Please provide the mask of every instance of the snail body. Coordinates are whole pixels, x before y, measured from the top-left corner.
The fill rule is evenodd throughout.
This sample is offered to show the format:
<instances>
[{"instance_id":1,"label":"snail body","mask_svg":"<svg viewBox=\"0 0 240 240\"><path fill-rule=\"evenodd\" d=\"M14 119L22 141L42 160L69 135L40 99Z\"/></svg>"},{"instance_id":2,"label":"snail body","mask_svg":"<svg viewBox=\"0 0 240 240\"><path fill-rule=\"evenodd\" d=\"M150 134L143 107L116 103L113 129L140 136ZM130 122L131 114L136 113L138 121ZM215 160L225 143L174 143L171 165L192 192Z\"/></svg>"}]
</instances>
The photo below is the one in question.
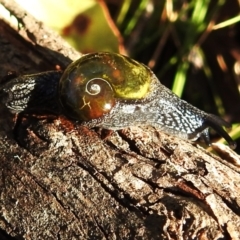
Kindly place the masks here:
<instances>
[{"instance_id":1,"label":"snail body","mask_svg":"<svg viewBox=\"0 0 240 240\"><path fill-rule=\"evenodd\" d=\"M56 71L19 77L4 85L0 89L0 94L6 107L15 112L25 111L40 105L45 101L51 110L54 108L80 123L89 127L99 127L116 130L135 125L151 125L161 129L165 132L186 139L195 140L201 136L210 144L208 130L209 126L216 130L220 135L226 139L231 147L235 148L235 143L221 126L230 127L231 125L218 117L200 110L179 98L161 83L150 69L146 66L120 54L102 52L85 55L69 65L63 74ZM53 104L48 104L50 99Z\"/></svg>"}]
</instances>

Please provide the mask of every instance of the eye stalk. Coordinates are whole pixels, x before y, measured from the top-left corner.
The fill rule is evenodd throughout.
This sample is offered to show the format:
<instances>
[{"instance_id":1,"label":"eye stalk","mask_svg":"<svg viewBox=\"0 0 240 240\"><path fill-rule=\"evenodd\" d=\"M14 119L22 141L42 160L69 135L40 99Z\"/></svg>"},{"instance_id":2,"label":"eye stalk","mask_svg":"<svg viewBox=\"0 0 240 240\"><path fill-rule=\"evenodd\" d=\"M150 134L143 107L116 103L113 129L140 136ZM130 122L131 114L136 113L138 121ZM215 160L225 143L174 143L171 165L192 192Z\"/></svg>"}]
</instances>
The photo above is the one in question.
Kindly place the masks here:
<instances>
[{"instance_id":1,"label":"eye stalk","mask_svg":"<svg viewBox=\"0 0 240 240\"><path fill-rule=\"evenodd\" d=\"M77 120L79 123L91 127L101 127L107 129L117 130L132 126L141 125L152 125L167 133L186 139L195 140L202 136L209 145L210 143L208 128L211 127L219 133L229 144L233 148L237 147L235 143L223 128L231 125L218 117L200 110L181 99L160 83L158 79L148 67L129 58L115 53L100 52L100 53L87 54L69 65L63 74L57 71L22 76L15 78L9 82L5 83L0 86L0 100L10 111L18 113L19 112L39 109L51 111L60 114L64 113L70 118Z\"/></svg>"}]
</instances>

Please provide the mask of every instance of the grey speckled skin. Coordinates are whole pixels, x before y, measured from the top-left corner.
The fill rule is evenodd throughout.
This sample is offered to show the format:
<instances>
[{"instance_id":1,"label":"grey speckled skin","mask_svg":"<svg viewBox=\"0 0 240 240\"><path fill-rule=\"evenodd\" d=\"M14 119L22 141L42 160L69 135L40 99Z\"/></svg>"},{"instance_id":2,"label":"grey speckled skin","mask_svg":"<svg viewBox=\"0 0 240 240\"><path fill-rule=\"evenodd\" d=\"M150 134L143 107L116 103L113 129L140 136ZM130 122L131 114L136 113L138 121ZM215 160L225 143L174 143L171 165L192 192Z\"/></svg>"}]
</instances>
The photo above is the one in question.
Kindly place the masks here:
<instances>
[{"instance_id":1,"label":"grey speckled skin","mask_svg":"<svg viewBox=\"0 0 240 240\"><path fill-rule=\"evenodd\" d=\"M12 79L5 83L0 85L0 104L4 104L12 113L18 113L22 111L46 110L45 109L56 113L60 112L57 93L58 82L63 73L59 71L50 71L47 72L36 74L19 76L19 77Z\"/></svg>"},{"instance_id":2,"label":"grey speckled skin","mask_svg":"<svg viewBox=\"0 0 240 240\"><path fill-rule=\"evenodd\" d=\"M126 101L118 101L117 106L114 107L110 113L99 119L94 119L90 121L81 123L90 127L94 127L98 126L107 129L118 130L126 127L140 125L151 125L156 127L169 134L177 136L184 139L195 140L202 136L209 145L210 143L208 127L211 127L227 140L231 147L235 148L235 143L223 129L222 126L230 128L231 125L220 118L214 115L202 111L183 100L182 100L176 95L163 85L160 82L152 72L152 77L151 90L148 96L144 100Z\"/></svg>"},{"instance_id":3,"label":"grey speckled skin","mask_svg":"<svg viewBox=\"0 0 240 240\"><path fill-rule=\"evenodd\" d=\"M144 99L136 100L123 100L117 99L116 104L110 112L103 117L80 123L90 127L103 127L101 128L116 130L131 126L142 125L151 125L156 127L167 133L186 139L195 140L202 136L209 145L210 143L208 128L211 127L224 137L232 148L235 148L235 143L228 134L224 130L221 126L231 127L231 125L215 115L209 114L202 111L182 100L160 83L156 76L146 67L151 73L152 80L150 86L150 91ZM58 101L58 83L62 73L55 71L36 74L21 76L10 81L0 86L0 104L4 104L10 111L17 113L24 111L46 110L58 114L68 113L62 108Z\"/></svg>"}]
</instances>

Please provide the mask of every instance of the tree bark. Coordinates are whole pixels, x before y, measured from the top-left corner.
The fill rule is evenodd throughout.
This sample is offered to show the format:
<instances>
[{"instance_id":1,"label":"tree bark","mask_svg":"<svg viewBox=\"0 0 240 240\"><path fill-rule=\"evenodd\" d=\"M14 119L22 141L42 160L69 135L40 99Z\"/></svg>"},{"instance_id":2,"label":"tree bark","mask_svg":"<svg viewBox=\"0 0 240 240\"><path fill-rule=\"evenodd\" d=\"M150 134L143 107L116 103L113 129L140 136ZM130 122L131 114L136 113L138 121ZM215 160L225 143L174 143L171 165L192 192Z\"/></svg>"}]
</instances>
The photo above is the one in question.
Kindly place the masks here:
<instances>
[{"instance_id":1,"label":"tree bark","mask_svg":"<svg viewBox=\"0 0 240 240\"><path fill-rule=\"evenodd\" d=\"M0 103L0 203L0 239L66 239L240 239L240 171L238 167L208 152L197 145L168 135L152 127L133 127L114 132L103 139L104 132L100 129L89 129L62 116L32 114L13 116L4 110ZM0 76L1 80L10 69L23 74L55 69L57 65L64 69L71 61L80 56L54 33L35 20L11 1L0 0L3 5L14 15L23 26L19 31L12 29L7 22L0 20L0 55L1 63Z\"/></svg>"}]
</instances>

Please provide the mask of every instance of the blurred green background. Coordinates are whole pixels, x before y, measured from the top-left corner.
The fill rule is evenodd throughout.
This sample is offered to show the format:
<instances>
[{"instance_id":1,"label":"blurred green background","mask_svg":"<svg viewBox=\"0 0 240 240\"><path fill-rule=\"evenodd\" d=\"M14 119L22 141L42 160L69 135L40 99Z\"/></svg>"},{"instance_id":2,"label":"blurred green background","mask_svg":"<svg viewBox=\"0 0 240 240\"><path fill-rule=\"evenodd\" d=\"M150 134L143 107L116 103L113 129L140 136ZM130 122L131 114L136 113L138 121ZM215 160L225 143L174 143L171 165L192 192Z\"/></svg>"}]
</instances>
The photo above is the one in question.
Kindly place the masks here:
<instances>
[{"instance_id":1,"label":"blurred green background","mask_svg":"<svg viewBox=\"0 0 240 240\"><path fill-rule=\"evenodd\" d=\"M68 0L35 0L31 1L17 0L21 5L33 15L57 31L78 50L83 53L102 51L120 52L148 65L156 74L163 84L170 88L179 96L195 106L207 112L213 113L234 124L230 134L238 143L237 153L240 153L240 63L240 8L238 0L218 0L214 1L206 0L132 0L98 0L84 0L80 1ZM218 135L213 132L212 137L213 141L218 140Z\"/></svg>"}]
</instances>

